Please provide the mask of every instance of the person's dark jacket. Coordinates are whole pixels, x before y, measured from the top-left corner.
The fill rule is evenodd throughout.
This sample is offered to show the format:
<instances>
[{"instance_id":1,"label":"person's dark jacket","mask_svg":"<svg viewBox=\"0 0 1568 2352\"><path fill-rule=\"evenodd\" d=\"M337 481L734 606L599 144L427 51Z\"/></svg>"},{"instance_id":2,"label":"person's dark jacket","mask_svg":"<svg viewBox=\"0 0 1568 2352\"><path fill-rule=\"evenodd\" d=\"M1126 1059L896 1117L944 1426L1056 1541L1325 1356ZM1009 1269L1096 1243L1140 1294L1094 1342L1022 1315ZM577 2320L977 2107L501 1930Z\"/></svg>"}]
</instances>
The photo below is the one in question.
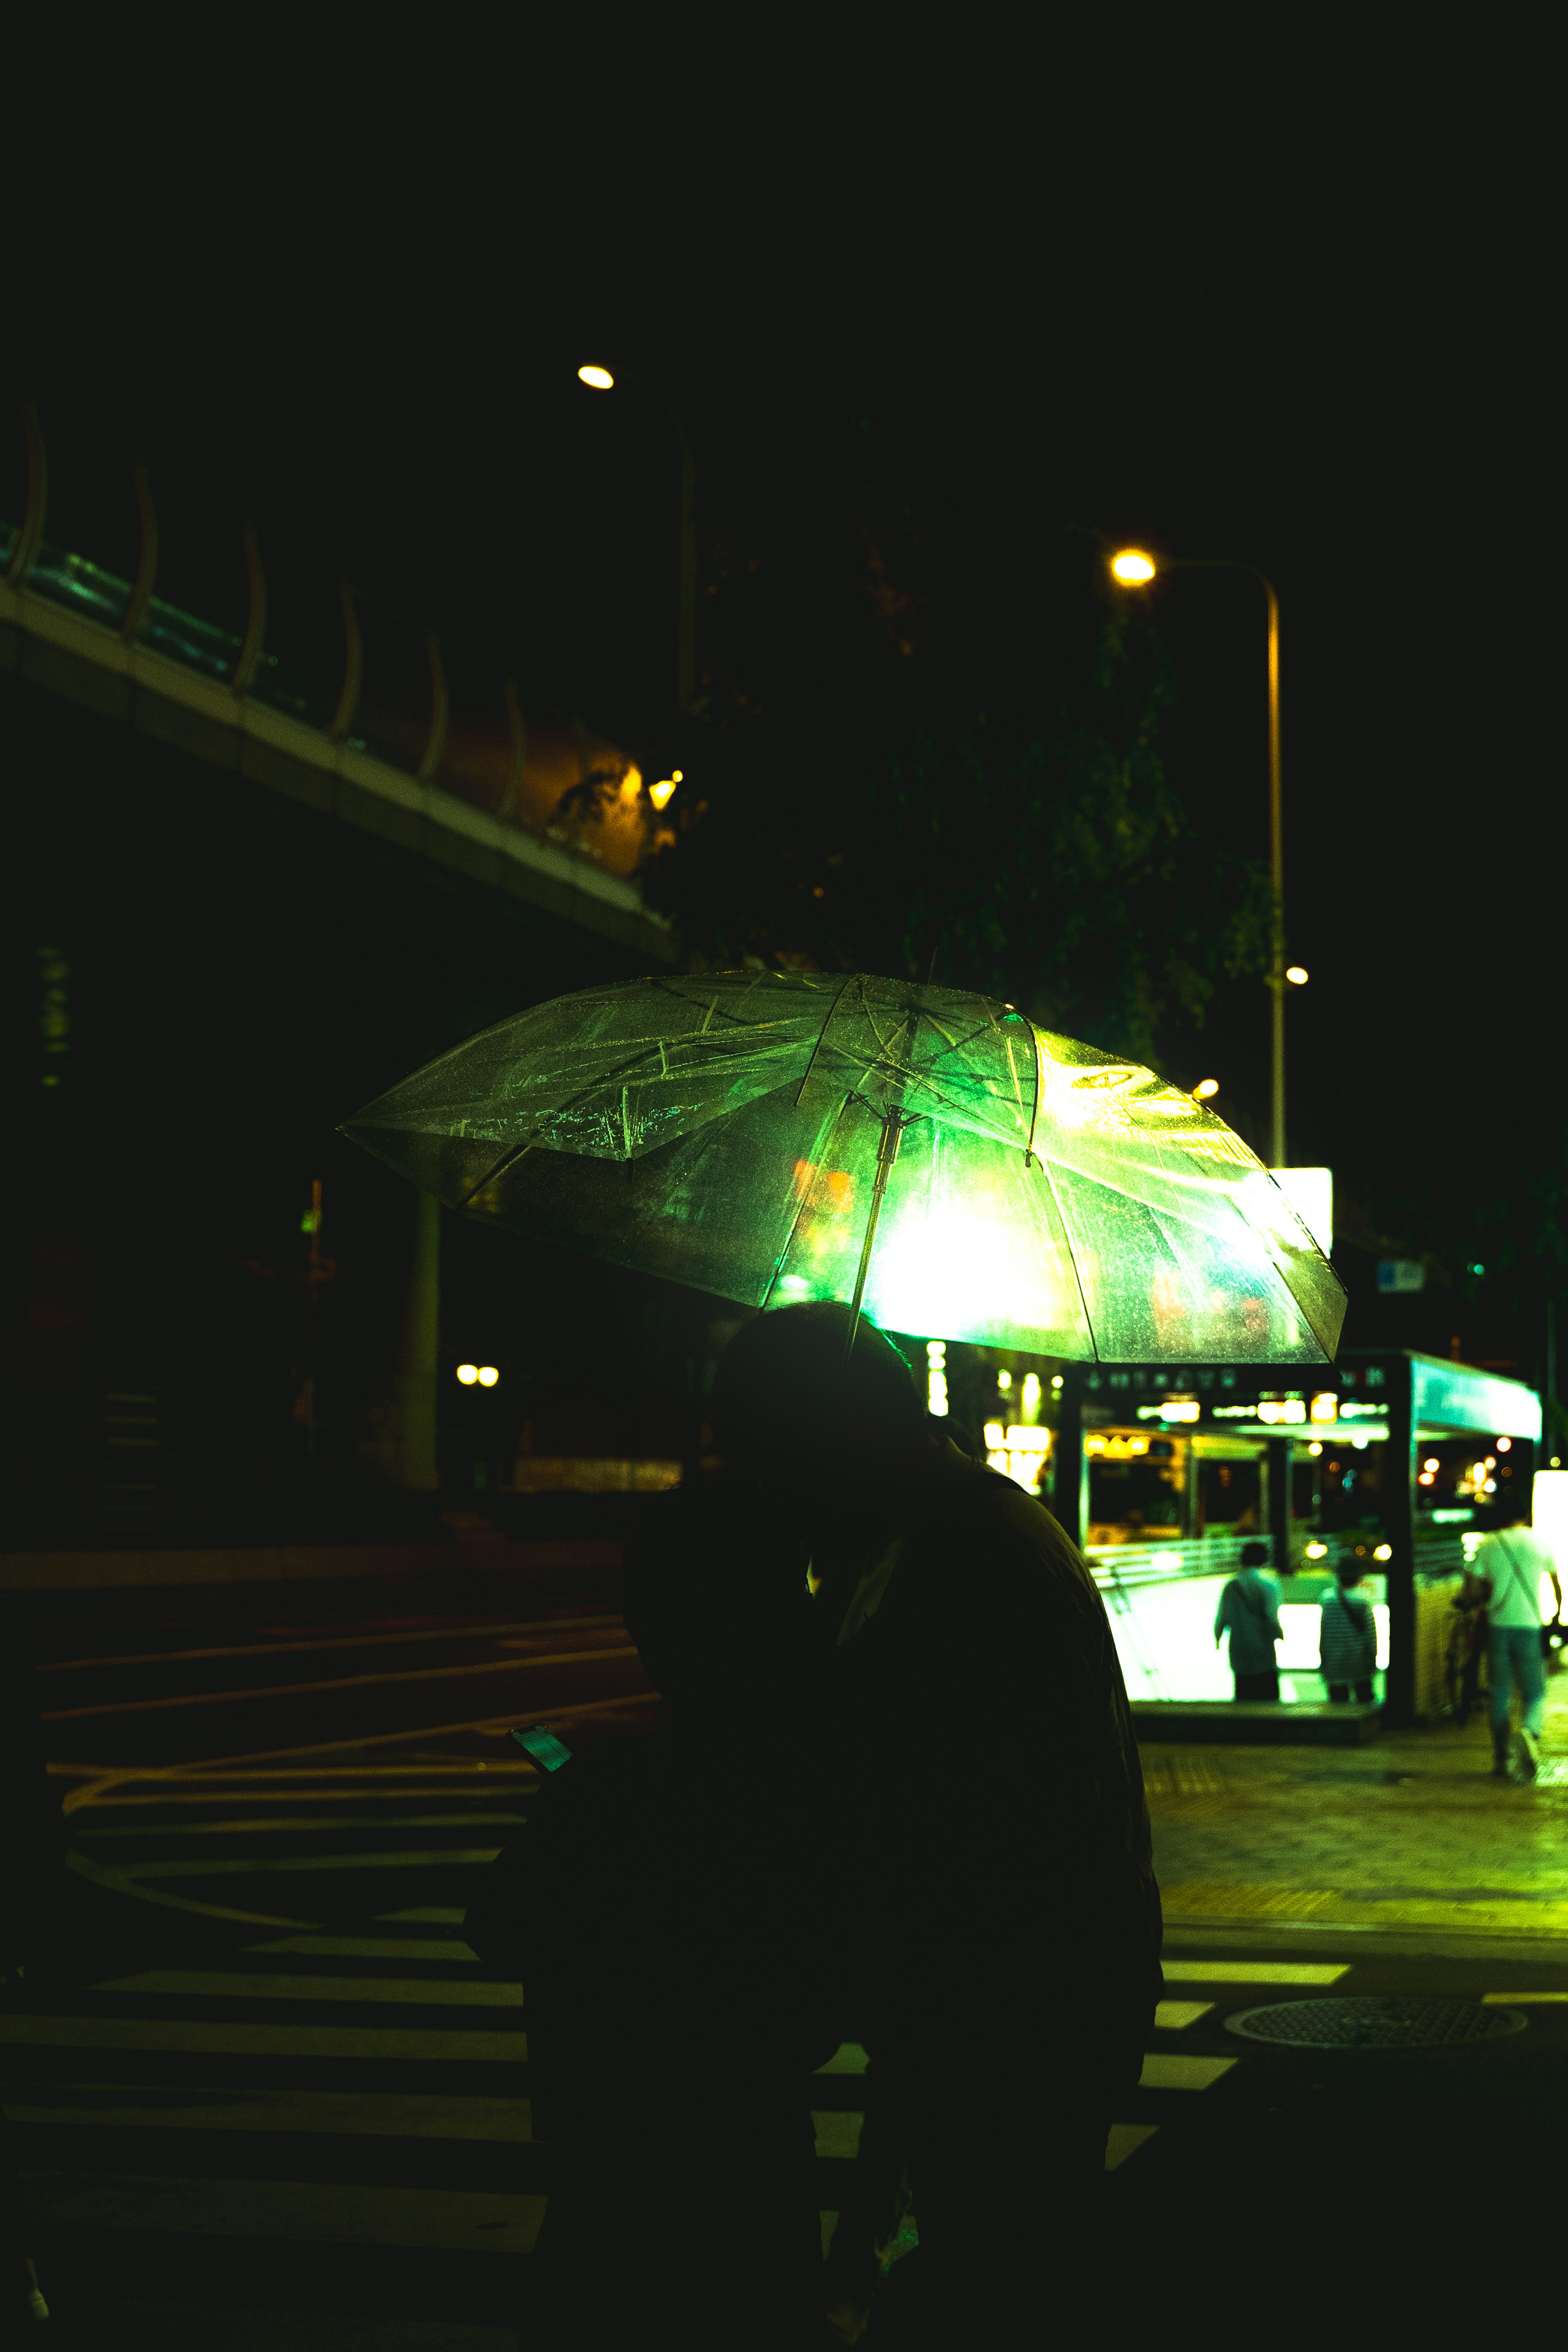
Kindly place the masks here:
<instances>
[{"instance_id":1,"label":"person's dark jacket","mask_svg":"<svg viewBox=\"0 0 1568 2352\"><path fill-rule=\"evenodd\" d=\"M921 2033L938 2012L1044 2021L1074 2016L1076 2045L1099 2051L1108 2095L1135 2084L1160 1986L1161 1915L1141 1770L1121 1674L1103 1602L1082 1558L1047 1511L1016 1484L952 1452L943 1475L924 1493L893 1558L867 1579L868 1614L851 1595L832 1664L844 1918L861 1921L861 1999L897 2032Z\"/></svg>"}]
</instances>

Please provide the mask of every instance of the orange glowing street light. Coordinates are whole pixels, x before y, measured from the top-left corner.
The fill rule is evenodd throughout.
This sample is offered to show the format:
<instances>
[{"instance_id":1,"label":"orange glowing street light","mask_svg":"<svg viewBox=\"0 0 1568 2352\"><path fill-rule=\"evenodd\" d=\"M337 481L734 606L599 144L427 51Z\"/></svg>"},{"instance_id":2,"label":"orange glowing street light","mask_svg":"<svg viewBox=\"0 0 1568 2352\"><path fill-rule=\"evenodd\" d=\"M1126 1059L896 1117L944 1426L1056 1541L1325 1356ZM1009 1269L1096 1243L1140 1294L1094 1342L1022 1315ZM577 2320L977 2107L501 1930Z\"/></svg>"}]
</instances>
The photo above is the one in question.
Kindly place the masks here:
<instances>
[{"instance_id":1,"label":"orange glowing street light","mask_svg":"<svg viewBox=\"0 0 1568 2352\"><path fill-rule=\"evenodd\" d=\"M1270 869L1273 907L1271 950L1267 983L1272 997L1271 1166L1287 1167L1284 1005L1287 982L1303 986L1308 975L1300 965L1286 966L1283 880L1282 803L1279 707L1279 623L1278 597L1269 580L1255 566L1237 559L1154 558L1141 549L1129 547L1118 551L1108 559L1110 573L1120 585L1136 589L1149 584L1163 571L1174 569L1227 569L1246 572L1263 587L1267 606L1268 646Z\"/></svg>"}]
</instances>

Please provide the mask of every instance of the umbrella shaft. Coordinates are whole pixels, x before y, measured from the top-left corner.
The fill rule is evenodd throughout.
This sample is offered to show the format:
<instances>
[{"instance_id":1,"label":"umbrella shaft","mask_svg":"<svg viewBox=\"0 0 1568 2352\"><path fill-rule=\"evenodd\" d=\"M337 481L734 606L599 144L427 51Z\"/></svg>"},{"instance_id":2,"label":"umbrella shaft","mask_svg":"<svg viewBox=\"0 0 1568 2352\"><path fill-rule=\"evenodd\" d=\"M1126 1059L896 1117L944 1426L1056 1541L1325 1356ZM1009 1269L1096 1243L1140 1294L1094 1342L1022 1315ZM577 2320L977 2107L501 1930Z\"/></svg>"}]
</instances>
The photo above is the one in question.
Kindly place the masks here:
<instances>
[{"instance_id":1,"label":"umbrella shaft","mask_svg":"<svg viewBox=\"0 0 1568 2352\"><path fill-rule=\"evenodd\" d=\"M873 1192L856 1282L846 1354L847 1362L857 1333L879 1218L889 1179L899 1151L905 1118L897 1111L883 1120Z\"/></svg>"}]
</instances>

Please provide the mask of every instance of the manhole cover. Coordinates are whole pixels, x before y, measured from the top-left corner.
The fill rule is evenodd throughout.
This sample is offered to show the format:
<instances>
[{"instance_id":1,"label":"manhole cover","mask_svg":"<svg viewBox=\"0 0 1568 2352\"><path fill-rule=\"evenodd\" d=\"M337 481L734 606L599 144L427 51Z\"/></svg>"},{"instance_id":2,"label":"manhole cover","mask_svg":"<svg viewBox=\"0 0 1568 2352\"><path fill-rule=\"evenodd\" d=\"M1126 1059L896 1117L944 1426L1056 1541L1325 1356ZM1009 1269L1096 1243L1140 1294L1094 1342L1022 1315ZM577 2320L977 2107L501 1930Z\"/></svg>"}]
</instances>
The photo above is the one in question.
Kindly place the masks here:
<instances>
[{"instance_id":1,"label":"manhole cover","mask_svg":"<svg viewBox=\"0 0 1568 2352\"><path fill-rule=\"evenodd\" d=\"M1431 2047L1498 2040L1523 2030L1526 2021L1521 2012L1504 2007L1485 2007L1468 2000L1371 1996L1345 1996L1263 2005L1226 2018L1227 2031L1255 2041L1296 2047L1362 2049Z\"/></svg>"}]
</instances>

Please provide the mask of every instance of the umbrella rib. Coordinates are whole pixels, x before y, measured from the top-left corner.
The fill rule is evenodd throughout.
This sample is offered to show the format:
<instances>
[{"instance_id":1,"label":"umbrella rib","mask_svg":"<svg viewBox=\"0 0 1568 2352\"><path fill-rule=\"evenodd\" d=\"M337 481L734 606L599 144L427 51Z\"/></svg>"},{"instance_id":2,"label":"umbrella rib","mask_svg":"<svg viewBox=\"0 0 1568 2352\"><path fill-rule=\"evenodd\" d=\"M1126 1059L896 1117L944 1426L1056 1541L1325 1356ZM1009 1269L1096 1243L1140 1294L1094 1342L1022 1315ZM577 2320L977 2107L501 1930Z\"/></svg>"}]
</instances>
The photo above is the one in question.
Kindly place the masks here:
<instances>
[{"instance_id":1,"label":"umbrella rib","mask_svg":"<svg viewBox=\"0 0 1568 2352\"><path fill-rule=\"evenodd\" d=\"M1027 1143L1025 1155L1026 1163L1034 1155L1034 1145L1040 1105L1042 1064L1043 1059L1037 1034L1031 1019L1025 1013L1016 1012L1015 1017L1021 1019L1028 1029L1034 1051L1035 1078L1034 1097ZM1011 1053L1009 1047L1009 1059L1011 1064Z\"/></svg>"},{"instance_id":2,"label":"umbrella rib","mask_svg":"<svg viewBox=\"0 0 1568 2352\"><path fill-rule=\"evenodd\" d=\"M777 1256L759 1307L759 1312L765 1311L794 1244L795 1238L811 1197L814 1182L808 1181L802 1186L800 1202L784 1245ZM817 1148L826 1158L830 1152L845 1111L855 1097L847 1097L835 1113L833 1122L826 1136Z\"/></svg>"},{"instance_id":3,"label":"umbrella rib","mask_svg":"<svg viewBox=\"0 0 1568 2352\"><path fill-rule=\"evenodd\" d=\"M480 1192L535 1148L539 1134L536 1129L524 1142L503 1152L501 1157L456 1204L461 1208L467 1208ZM605 1085L650 1057L655 1051L661 1050L661 1041L656 1040L615 1069L600 1075L588 1086L556 1108L556 1116L570 1109ZM627 1135L629 1158L629 1129Z\"/></svg>"},{"instance_id":4,"label":"umbrella rib","mask_svg":"<svg viewBox=\"0 0 1568 2352\"><path fill-rule=\"evenodd\" d=\"M1069 1264L1072 1269L1095 1361L1100 1361L1093 1319L1089 1312L1077 1263L1076 1252L1071 1234L1050 1168L1045 1160L1037 1159L1035 1163L1040 1170L1051 1192L1053 1203L1059 1222Z\"/></svg>"},{"instance_id":5,"label":"umbrella rib","mask_svg":"<svg viewBox=\"0 0 1568 2352\"><path fill-rule=\"evenodd\" d=\"M805 1089L826 1038L844 995L857 976L847 975L840 983L832 1005L825 1015L795 1097L795 1108L801 1108Z\"/></svg>"}]
</instances>

